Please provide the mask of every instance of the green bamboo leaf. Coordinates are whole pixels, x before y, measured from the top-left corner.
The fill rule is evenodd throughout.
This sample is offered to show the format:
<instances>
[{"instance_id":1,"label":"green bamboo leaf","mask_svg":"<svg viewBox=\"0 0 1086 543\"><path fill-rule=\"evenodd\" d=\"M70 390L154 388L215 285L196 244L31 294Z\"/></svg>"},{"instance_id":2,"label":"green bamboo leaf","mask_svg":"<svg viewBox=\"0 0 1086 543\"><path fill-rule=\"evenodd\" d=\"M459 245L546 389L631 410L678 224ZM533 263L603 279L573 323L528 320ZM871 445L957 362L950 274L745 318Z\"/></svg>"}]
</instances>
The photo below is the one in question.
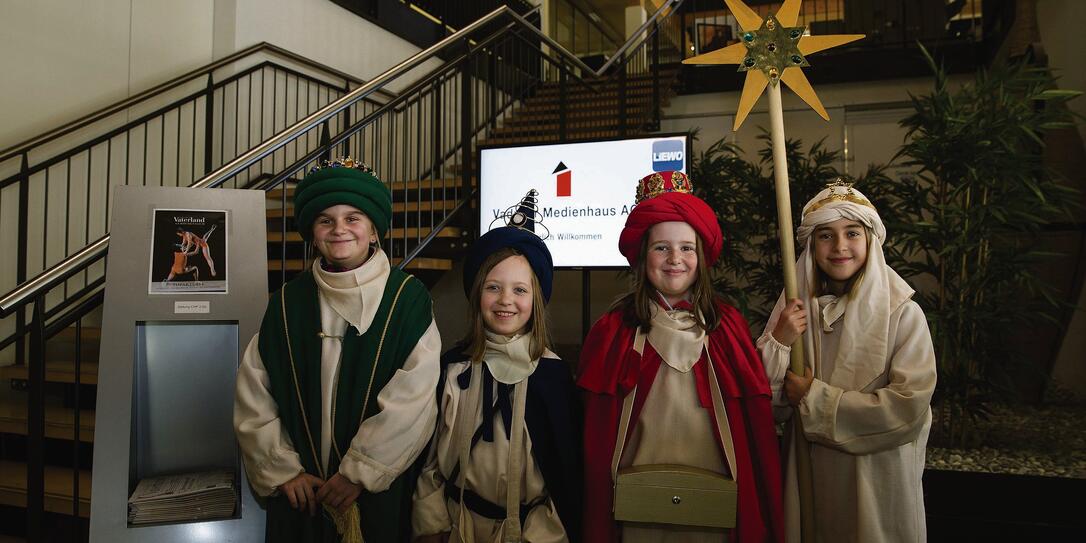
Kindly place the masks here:
<instances>
[{"instance_id":1,"label":"green bamboo leaf","mask_svg":"<svg viewBox=\"0 0 1086 543\"><path fill-rule=\"evenodd\" d=\"M1081 95L1082 91L1059 89L1047 89L1034 96L1034 99L1041 100L1063 99L1064 100L1074 98Z\"/></svg>"}]
</instances>

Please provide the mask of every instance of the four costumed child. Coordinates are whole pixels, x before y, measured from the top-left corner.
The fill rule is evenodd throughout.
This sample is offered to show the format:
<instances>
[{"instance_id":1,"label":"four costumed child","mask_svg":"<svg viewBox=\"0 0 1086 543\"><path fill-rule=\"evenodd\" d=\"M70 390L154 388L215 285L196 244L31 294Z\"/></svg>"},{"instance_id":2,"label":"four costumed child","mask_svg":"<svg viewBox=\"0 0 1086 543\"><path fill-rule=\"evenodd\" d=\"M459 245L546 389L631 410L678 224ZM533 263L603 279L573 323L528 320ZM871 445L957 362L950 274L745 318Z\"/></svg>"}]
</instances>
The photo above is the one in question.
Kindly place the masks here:
<instances>
[{"instance_id":1,"label":"four costumed child","mask_svg":"<svg viewBox=\"0 0 1086 543\"><path fill-rule=\"evenodd\" d=\"M545 306L551 295L552 257L535 231L534 190L520 203L508 225L489 231L471 247L463 270L470 310L469 335L439 360L440 341L427 292L420 282L392 267L379 245L391 218L390 192L368 169L346 159L315 169L296 187L295 225L322 257L271 297L260 332L250 343L238 370L234 425L251 485L257 493L267 497L267 541L399 541L411 534L420 542L577 541L598 543L798 541L799 522L794 443L790 443L782 509L780 465L771 405L795 405L810 443L819 541L923 541L926 534L921 480L936 377L935 359L925 319L908 286L883 260L884 227L871 202L849 185L834 183L806 204L797 238L804 250L798 265L799 299L778 301L756 349L742 315L715 295L709 271L722 250L722 234L712 208L692 194L690 182L682 172L658 172L642 179L618 246L633 270L633 287L592 328L582 347L577 383L584 397L583 464L579 409L570 370L549 350ZM675 486L674 505L687 490L715 488L732 497L708 504L707 513L649 503L648 514L632 515L624 508L645 498L634 482L646 474ZM803 377L788 372L790 345L802 337L809 368ZM429 441L429 455L417 482L406 473Z\"/></svg>"},{"instance_id":2,"label":"four costumed child","mask_svg":"<svg viewBox=\"0 0 1086 543\"><path fill-rule=\"evenodd\" d=\"M722 250L722 234L712 208L691 193L690 181L680 172L661 172L642 178L637 193L637 205L628 217L618 245L634 272L633 289L593 326L582 349L578 385L585 390L585 498L584 539L594 543L658 541L756 542L780 540L783 536L778 445L772 418L769 382L750 337L748 325L736 309L722 302L713 290L709 271ZM649 523L640 518L624 518L614 507L628 489L636 503L638 488L620 484L624 474L640 474L652 469L661 477L702 488L724 486L721 481L734 481L733 516L725 518L726 503L710 505L702 519L683 514ZM671 504L681 504L680 495L663 503L647 504L650 512L666 515Z\"/></svg>"},{"instance_id":3,"label":"four costumed child","mask_svg":"<svg viewBox=\"0 0 1086 543\"><path fill-rule=\"evenodd\" d=\"M437 418L433 395L439 379L440 337L432 315L430 297L423 283L392 266L378 243L387 231L392 211L389 189L368 169L348 158L316 168L299 183L295 192L295 227L321 253L311 266L271 296L260 330L246 349L237 374L234 425L249 481L255 493L267 497L266 541L295 542L396 541L408 538L410 494L415 482L408 469L427 444Z\"/></svg>"},{"instance_id":4,"label":"four costumed child","mask_svg":"<svg viewBox=\"0 0 1086 543\"><path fill-rule=\"evenodd\" d=\"M885 262L882 247L887 232L876 210L864 195L844 183L833 183L806 204L796 238L803 250L797 268L799 298L786 302L782 294L758 343L778 405L795 404L809 443L813 477L816 541L925 541L926 523L921 483L931 416L929 405L936 383L936 363L925 315L911 297L914 291ZM798 494L792 441L786 478L785 495L789 541L799 541ZM802 337L808 370L802 377L788 371L790 348L785 346Z\"/></svg>"},{"instance_id":5,"label":"four costumed child","mask_svg":"<svg viewBox=\"0 0 1086 543\"><path fill-rule=\"evenodd\" d=\"M469 300L470 323L467 338L443 356L444 382L439 394L440 414L428 461L419 479L414 499L413 528L417 541L492 542L508 541L559 542L576 538L579 529L580 503L579 419L574 412L574 389L570 370L548 347L545 306L551 295L552 258L544 242L531 230L535 213L532 190L515 212L509 225L486 232L471 248L464 264L464 288Z\"/></svg>"}]
</instances>

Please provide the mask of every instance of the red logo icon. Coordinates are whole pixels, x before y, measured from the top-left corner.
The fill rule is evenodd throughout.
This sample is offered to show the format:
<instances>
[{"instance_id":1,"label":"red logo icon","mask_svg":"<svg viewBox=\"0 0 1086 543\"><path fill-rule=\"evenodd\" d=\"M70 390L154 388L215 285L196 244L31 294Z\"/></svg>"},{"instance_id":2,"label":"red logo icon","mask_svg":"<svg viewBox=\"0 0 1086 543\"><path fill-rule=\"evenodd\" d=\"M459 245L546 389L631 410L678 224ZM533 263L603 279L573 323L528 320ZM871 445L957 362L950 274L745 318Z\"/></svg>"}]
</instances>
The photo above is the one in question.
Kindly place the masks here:
<instances>
[{"instance_id":1,"label":"red logo icon","mask_svg":"<svg viewBox=\"0 0 1086 543\"><path fill-rule=\"evenodd\" d=\"M571 170L561 161L552 173L556 175L556 197L567 197L571 196Z\"/></svg>"}]
</instances>

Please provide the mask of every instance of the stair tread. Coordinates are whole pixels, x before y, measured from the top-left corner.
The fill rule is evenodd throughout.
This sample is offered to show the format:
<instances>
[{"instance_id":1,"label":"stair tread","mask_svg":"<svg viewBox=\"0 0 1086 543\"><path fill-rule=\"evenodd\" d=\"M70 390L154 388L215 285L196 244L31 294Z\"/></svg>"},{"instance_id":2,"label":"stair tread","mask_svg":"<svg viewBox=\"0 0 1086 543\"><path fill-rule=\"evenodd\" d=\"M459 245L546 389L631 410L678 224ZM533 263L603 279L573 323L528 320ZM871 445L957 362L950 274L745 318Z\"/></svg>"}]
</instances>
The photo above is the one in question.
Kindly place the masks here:
<instances>
[{"instance_id":1,"label":"stair tread","mask_svg":"<svg viewBox=\"0 0 1086 543\"><path fill-rule=\"evenodd\" d=\"M99 341L101 338L101 327L82 326L81 333L83 341ZM69 326L60 331L49 340L60 339L67 339L74 342L76 335L76 328L73 326Z\"/></svg>"},{"instance_id":2,"label":"stair tread","mask_svg":"<svg viewBox=\"0 0 1086 543\"><path fill-rule=\"evenodd\" d=\"M75 383L75 362L67 360L51 360L46 363L46 370L45 381L52 382ZM87 385L97 385L98 362L82 361L80 368L80 383ZM11 365L0 368L0 379L28 379L27 369L25 365Z\"/></svg>"},{"instance_id":3,"label":"stair tread","mask_svg":"<svg viewBox=\"0 0 1086 543\"><path fill-rule=\"evenodd\" d=\"M44 470L45 496L45 510L54 513L71 514L71 501L73 497L72 472L70 468L46 465ZM0 504L16 507L25 507L27 490L26 463L4 460L0 464ZM81 517L88 517L91 492L91 470L79 470L79 512Z\"/></svg>"},{"instance_id":4,"label":"stair tread","mask_svg":"<svg viewBox=\"0 0 1086 543\"><path fill-rule=\"evenodd\" d=\"M0 399L0 432L4 432L25 435L27 431L28 410L26 403L15 398ZM71 439L74 426L74 410L58 405L45 405L45 434L47 438L64 439ZM93 442L93 434L95 426L95 410L83 409L80 413L80 441Z\"/></svg>"},{"instance_id":5,"label":"stair tread","mask_svg":"<svg viewBox=\"0 0 1086 543\"><path fill-rule=\"evenodd\" d=\"M459 187L461 182L460 178L450 178L446 179L413 181L404 182L400 181L387 183L389 190L393 192L406 190L433 189L448 189ZM278 188L266 191L266 199L279 201L284 192L281 188ZM287 188L285 192L287 196L293 197L296 188L292 186ZM446 166L446 170L451 170L453 166ZM471 184L474 186L474 179Z\"/></svg>"}]
</instances>

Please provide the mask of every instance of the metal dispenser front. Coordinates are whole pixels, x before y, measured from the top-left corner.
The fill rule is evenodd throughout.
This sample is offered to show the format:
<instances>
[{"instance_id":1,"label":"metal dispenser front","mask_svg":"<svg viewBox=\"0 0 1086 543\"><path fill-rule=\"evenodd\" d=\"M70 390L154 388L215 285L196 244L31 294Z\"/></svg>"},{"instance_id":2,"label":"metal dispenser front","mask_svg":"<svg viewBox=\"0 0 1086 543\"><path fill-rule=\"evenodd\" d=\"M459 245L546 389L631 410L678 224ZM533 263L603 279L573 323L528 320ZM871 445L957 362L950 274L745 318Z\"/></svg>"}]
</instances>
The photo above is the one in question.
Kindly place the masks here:
<instances>
[{"instance_id":1,"label":"metal dispenser front","mask_svg":"<svg viewBox=\"0 0 1086 543\"><path fill-rule=\"evenodd\" d=\"M265 516L246 480L232 426L234 384L241 353L259 328L267 298L267 258L264 195L261 191L122 186L115 189L101 344L89 539L99 542L263 541ZM186 507L188 518L176 517Z\"/></svg>"}]
</instances>

